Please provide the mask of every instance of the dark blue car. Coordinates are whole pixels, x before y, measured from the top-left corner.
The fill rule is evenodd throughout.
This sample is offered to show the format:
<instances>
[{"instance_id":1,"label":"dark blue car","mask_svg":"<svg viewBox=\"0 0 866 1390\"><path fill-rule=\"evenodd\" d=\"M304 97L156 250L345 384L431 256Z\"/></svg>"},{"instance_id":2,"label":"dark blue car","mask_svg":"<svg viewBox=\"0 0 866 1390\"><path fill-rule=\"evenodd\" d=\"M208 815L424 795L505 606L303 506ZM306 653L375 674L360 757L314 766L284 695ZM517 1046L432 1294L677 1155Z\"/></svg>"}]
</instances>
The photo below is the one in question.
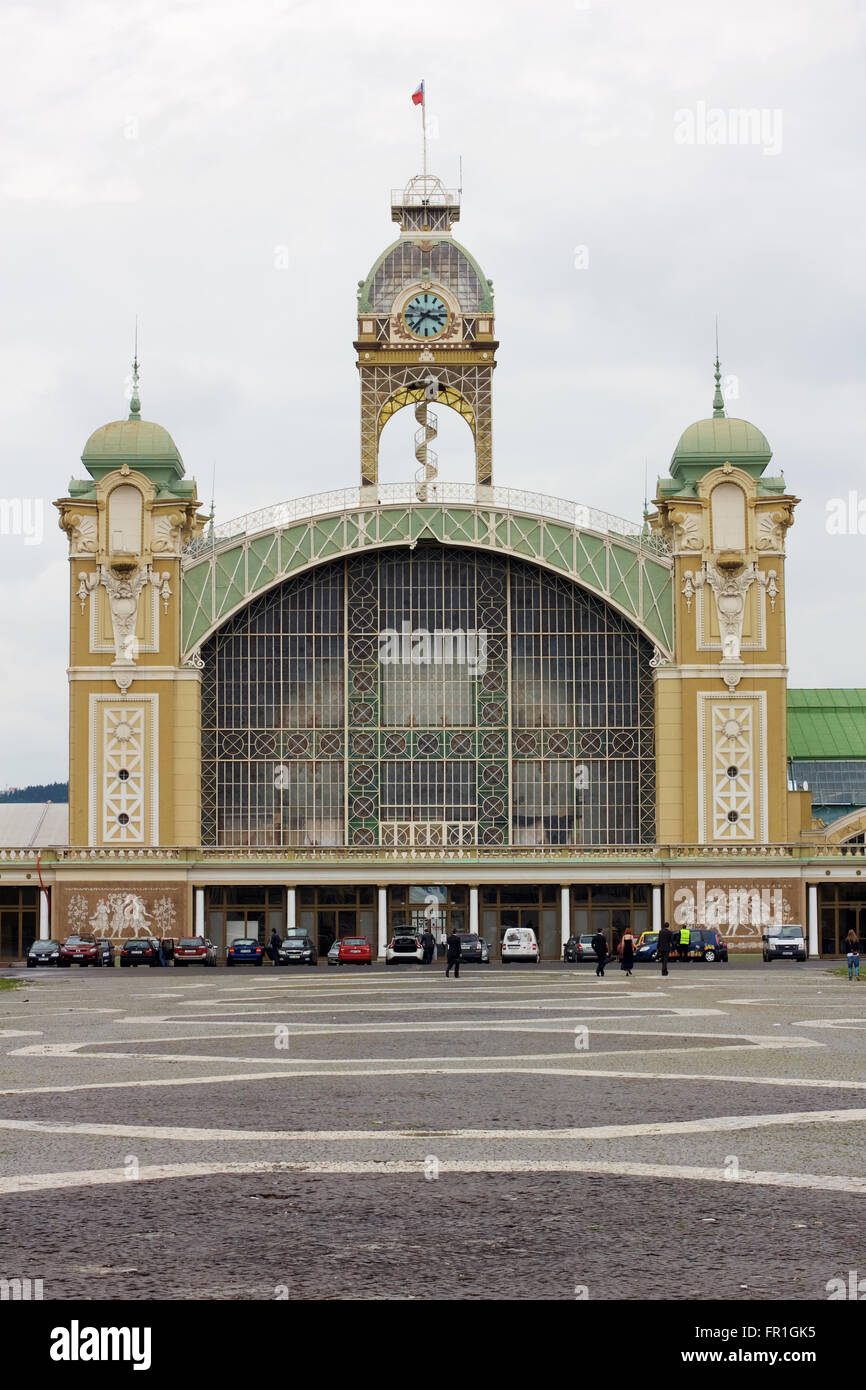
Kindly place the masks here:
<instances>
[{"instance_id":1,"label":"dark blue car","mask_svg":"<svg viewBox=\"0 0 866 1390\"><path fill-rule=\"evenodd\" d=\"M250 964L262 966L264 957L263 949L258 940L251 938L241 938L233 941L228 948L226 958L227 967L237 964Z\"/></svg>"}]
</instances>

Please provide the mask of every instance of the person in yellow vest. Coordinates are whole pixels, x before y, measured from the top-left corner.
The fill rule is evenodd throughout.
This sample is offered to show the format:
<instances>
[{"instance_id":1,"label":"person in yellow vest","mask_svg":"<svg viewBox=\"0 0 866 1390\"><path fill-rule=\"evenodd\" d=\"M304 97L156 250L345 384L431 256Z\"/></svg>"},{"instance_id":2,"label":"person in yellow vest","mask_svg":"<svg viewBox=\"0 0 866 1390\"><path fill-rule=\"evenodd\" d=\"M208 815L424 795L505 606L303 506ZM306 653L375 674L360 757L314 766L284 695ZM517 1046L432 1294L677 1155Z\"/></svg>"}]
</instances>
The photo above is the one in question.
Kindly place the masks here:
<instances>
[{"instance_id":1,"label":"person in yellow vest","mask_svg":"<svg viewBox=\"0 0 866 1390\"><path fill-rule=\"evenodd\" d=\"M689 957L690 929L687 925L680 928L679 939L679 953L681 961L687 961Z\"/></svg>"}]
</instances>

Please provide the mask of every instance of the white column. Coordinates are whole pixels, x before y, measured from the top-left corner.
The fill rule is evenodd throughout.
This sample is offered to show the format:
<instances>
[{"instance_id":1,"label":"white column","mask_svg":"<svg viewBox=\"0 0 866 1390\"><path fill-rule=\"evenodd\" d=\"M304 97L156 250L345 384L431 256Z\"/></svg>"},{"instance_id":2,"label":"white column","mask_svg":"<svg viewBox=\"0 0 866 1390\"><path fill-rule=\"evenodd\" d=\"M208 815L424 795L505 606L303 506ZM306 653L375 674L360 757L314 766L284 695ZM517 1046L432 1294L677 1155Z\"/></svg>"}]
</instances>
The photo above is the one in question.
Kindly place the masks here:
<instances>
[{"instance_id":1,"label":"white column","mask_svg":"<svg viewBox=\"0 0 866 1390\"><path fill-rule=\"evenodd\" d=\"M663 924L662 914L663 890L661 886L652 886L652 931L656 933L660 932Z\"/></svg>"},{"instance_id":2,"label":"white column","mask_svg":"<svg viewBox=\"0 0 866 1390\"><path fill-rule=\"evenodd\" d=\"M479 891L477 886L471 886L469 890L469 933L478 934L479 930Z\"/></svg>"},{"instance_id":3,"label":"white column","mask_svg":"<svg viewBox=\"0 0 866 1390\"><path fill-rule=\"evenodd\" d=\"M297 897L296 888L292 886L286 888L286 926L287 932L291 932L297 926Z\"/></svg>"},{"instance_id":4,"label":"white column","mask_svg":"<svg viewBox=\"0 0 866 1390\"><path fill-rule=\"evenodd\" d=\"M194 890L194 935L199 936L206 936L205 921L205 892L204 888L196 887Z\"/></svg>"},{"instance_id":5,"label":"white column","mask_svg":"<svg viewBox=\"0 0 866 1390\"><path fill-rule=\"evenodd\" d=\"M561 885L561 946L565 946L571 934L570 905L570 888L566 885Z\"/></svg>"},{"instance_id":6,"label":"white column","mask_svg":"<svg viewBox=\"0 0 866 1390\"><path fill-rule=\"evenodd\" d=\"M387 888L381 885L378 889L378 959L385 959L388 938L387 890Z\"/></svg>"},{"instance_id":7,"label":"white column","mask_svg":"<svg viewBox=\"0 0 866 1390\"><path fill-rule=\"evenodd\" d=\"M46 940L50 939L50 924L49 901L48 894L44 891L40 889L39 896L39 936L40 940Z\"/></svg>"},{"instance_id":8,"label":"white column","mask_svg":"<svg viewBox=\"0 0 866 1390\"><path fill-rule=\"evenodd\" d=\"M818 909L817 885L811 884L807 888L808 900L808 910L809 958L815 958L819 956Z\"/></svg>"}]
</instances>

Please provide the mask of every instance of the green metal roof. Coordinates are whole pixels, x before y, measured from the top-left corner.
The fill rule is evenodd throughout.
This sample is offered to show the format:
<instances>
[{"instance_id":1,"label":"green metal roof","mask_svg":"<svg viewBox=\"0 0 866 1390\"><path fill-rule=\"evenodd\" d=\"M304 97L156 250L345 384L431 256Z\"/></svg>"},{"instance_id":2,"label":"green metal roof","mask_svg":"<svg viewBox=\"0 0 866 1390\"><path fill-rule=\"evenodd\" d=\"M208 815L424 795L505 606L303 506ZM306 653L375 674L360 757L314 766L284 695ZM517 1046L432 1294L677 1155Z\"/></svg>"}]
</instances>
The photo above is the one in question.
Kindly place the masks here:
<instances>
[{"instance_id":1,"label":"green metal roof","mask_svg":"<svg viewBox=\"0 0 866 1390\"><path fill-rule=\"evenodd\" d=\"M134 463L140 459L181 461L178 449L167 430L157 423L131 418L106 424L95 431L87 441L82 456L83 461L99 463L106 460L113 463L119 460Z\"/></svg>"},{"instance_id":2,"label":"green metal roof","mask_svg":"<svg viewBox=\"0 0 866 1390\"><path fill-rule=\"evenodd\" d=\"M787 749L789 757L805 759L849 759L866 758L866 689L814 689L792 690L787 691Z\"/></svg>"}]
</instances>

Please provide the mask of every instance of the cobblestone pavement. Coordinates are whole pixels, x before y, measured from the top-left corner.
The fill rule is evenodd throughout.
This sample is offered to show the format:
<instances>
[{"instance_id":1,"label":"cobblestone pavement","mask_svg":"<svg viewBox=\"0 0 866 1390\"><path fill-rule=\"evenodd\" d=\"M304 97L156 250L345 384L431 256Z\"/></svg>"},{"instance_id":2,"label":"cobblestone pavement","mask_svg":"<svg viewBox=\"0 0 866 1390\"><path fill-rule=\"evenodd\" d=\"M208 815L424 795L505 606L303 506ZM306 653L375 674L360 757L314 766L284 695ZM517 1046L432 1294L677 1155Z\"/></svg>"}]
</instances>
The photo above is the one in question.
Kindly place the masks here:
<instances>
[{"instance_id":1,"label":"cobblestone pavement","mask_svg":"<svg viewBox=\"0 0 866 1390\"><path fill-rule=\"evenodd\" d=\"M858 1268L866 1275L863 1156L866 1111L866 988L834 976L825 964L732 962L726 965L639 969L630 980L614 968L600 981L589 967L465 968L459 981L445 979L442 969L69 971L26 974L22 990L0 994L0 1277L42 1278L45 1298L539 1298L618 1298L823 1300L828 1281Z\"/></svg>"}]
</instances>

